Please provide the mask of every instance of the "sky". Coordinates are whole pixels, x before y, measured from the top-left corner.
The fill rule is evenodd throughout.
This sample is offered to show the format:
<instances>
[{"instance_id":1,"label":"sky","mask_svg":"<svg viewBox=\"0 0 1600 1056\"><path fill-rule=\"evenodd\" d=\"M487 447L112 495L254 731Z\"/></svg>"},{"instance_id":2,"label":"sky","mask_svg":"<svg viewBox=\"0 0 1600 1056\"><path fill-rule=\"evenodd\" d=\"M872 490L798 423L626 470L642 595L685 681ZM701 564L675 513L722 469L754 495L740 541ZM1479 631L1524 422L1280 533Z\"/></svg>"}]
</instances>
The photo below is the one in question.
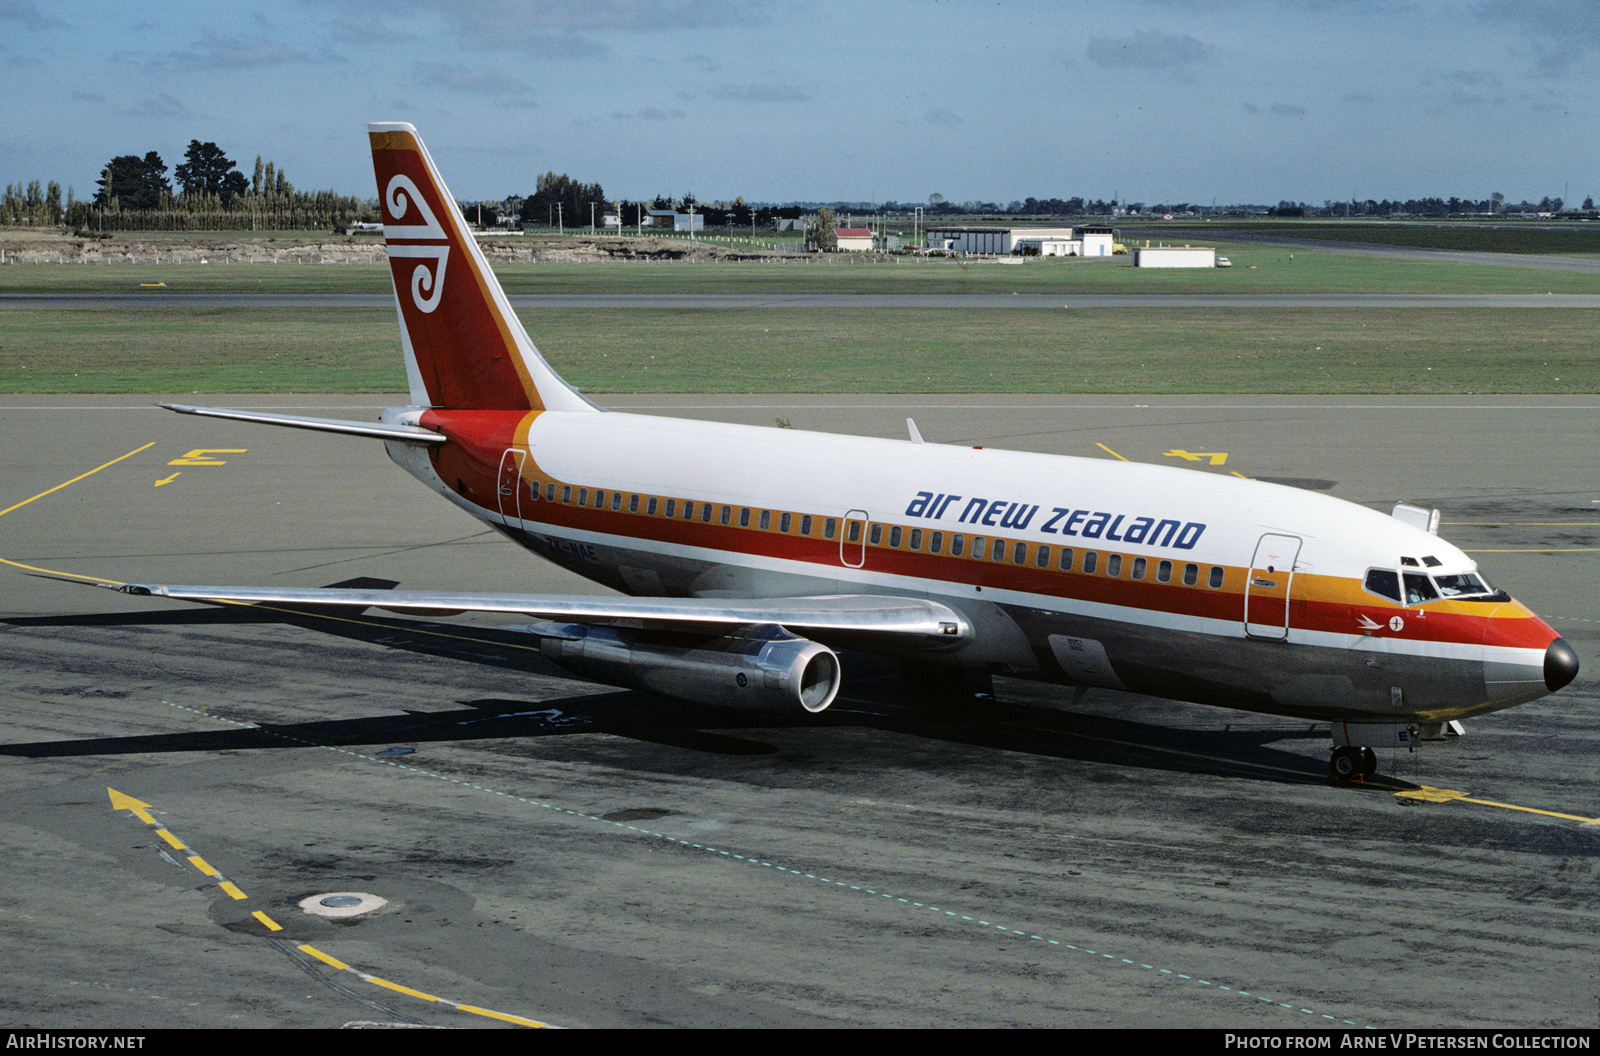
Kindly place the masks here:
<instances>
[{"instance_id":1,"label":"sky","mask_svg":"<svg viewBox=\"0 0 1600 1056\"><path fill-rule=\"evenodd\" d=\"M781 201L1011 202L1029 197L1210 204L1504 195L1510 202L1600 195L1600 16L1595 0L821 0L274 0L263 2L0 0L0 182L54 179L86 199L111 157L156 151L175 168L191 140L216 143L249 175L257 155L280 166L298 189L376 196L364 128L368 121L413 122L458 200L528 194L546 170L603 186L609 197Z\"/></svg>"}]
</instances>

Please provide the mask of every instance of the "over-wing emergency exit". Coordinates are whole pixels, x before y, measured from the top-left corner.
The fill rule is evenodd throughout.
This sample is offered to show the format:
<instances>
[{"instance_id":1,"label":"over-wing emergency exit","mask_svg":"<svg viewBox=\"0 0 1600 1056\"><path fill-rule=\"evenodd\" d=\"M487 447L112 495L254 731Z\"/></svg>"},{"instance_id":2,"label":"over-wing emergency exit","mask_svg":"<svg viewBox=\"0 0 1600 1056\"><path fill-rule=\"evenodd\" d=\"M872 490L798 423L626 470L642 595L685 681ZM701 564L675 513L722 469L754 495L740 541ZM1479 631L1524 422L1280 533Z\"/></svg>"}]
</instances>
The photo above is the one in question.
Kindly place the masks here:
<instances>
[{"instance_id":1,"label":"over-wing emergency exit","mask_svg":"<svg viewBox=\"0 0 1600 1056\"><path fill-rule=\"evenodd\" d=\"M595 596L142 585L120 589L181 599L493 611L536 617L542 652L561 667L600 681L723 706L824 711L844 677L835 650L848 647L900 657L913 672L964 669L1328 721L1334 730L1333 774L1347 780L1373 772L1372 746L1553 693L1577 676L1577 653L1534 613L1488 583L1469 556L1436 535L1436 512L1401 503L1391 516L1305 490L1166 467L925 443L759 428L604 411L564 382L531 344L411 124L369 125L411 402L367 423L187 406L174 411L379 438L395 462L445 498L531 551L626 596Z\"/></svg>"}]
</instances>

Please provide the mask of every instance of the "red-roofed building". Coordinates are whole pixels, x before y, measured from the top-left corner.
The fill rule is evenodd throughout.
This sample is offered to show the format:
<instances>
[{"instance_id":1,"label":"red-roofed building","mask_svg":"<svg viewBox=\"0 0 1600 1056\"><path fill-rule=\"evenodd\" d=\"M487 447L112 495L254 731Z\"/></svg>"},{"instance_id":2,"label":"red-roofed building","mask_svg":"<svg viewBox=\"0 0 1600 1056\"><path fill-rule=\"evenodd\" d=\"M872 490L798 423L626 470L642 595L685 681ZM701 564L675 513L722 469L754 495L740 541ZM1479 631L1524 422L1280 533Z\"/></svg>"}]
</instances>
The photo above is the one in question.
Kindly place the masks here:
<instances>
[{"instance_id":1,"label":"red-roofed building","mask_svg":"<svg viewBox=\"0 0 1600 1056\"><path fill-rule=\"evenodd\" d=\"M868 228L838 227L833 229L836 239L836 247L838 251L870 251L874 248L872 231Z\"/></svg>"}]
</instances>

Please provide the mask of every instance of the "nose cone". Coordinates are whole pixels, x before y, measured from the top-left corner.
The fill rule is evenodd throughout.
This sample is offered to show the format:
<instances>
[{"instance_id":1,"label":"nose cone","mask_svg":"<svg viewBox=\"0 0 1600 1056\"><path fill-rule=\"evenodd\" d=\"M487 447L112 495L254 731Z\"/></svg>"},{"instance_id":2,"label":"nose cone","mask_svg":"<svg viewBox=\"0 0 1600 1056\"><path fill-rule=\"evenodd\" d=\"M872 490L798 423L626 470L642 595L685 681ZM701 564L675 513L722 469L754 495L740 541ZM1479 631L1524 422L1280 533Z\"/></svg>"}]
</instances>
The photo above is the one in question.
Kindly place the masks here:
<instances>
[{"instance_id":1,"label":"nose cone","mask_svg":"<svg viewBox=\"0 0 1600 1056\"><path fill-rule=\"evenodd\" d=\"M1564 687L1573 681L1579 670L1579 659L1577 653L1564 638L1557 637L1547 646L1543 667L1545 684L1552 693Z\"/></svg>"}]
</instances>

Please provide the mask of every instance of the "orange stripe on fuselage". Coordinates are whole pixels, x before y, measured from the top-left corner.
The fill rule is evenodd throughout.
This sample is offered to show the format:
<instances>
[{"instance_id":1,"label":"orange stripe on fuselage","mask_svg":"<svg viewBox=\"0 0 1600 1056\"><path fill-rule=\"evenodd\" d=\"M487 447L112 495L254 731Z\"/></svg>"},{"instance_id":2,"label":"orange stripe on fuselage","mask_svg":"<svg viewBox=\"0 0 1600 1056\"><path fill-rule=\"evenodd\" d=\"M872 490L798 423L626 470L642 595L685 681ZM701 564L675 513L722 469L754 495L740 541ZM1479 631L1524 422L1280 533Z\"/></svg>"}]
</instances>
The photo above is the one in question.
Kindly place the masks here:
<instances>
[{"instance_id":1,"label":"orange stripe on fuselage","mask_svg":"<svg viewBox=\"0 0 1600 1056\"><path fill-rule=\"evenodd\" d=\"M771 558L814 566L819 579L841 575L840 539L846 520L840 512L812 514L812 535L798 533L805 512L702 500L627 489L597 488L554 477L540 468L526 441L538 413L427 411L420 424L442 431L456 442L438 448L436 467L448 485L460 479L469 489L461 493L489 513L499 517L498 474L506 448L527 452L518 484L522 518L537 524L743 556ZM1245 567L1225 565L1221 587L1207 585L1212 562L1198 562L1198 581L1193 587L1180 582L1187 559L1076 545L1072 572L1059 569L1060 545L985 534L987 553L997 537L1007 542L1004 560L929 553L925 547L932 530L923 525L924 548L913 552L907 544L912 526L901 525L901 546L887 545L893 523L872 519L862 530L882 525L880 543L866 542L865 572L1102 604L1243 624ZM1390 639L1543 649L1557 634L1520 604L1441 600L1419 607L1403 607L1363 590L1360 580L1305 572L1294 576L1289 613L1291 629ZM555 486L556 501L530 498L528 483ZM1162 559L1173 562L1171 582L1158 582L1155 571ZM1095 573L1082 573L1082 555L1091 550L1099 556ZM1129 579L1135 557L1147 559L1145 579ZM1122 575L1106 575L1109 557L1121 555ZM1050 545L1049 567L1035 565L1040 545ZM1012 561L1014 543L1026 543L1024 564ZM823 537L823 525L830 516L837 522L834 538ZM975 535L942 530L947 548L952 535L961 534L969 548ZM737 525L740 510L751 510L749 527ZM792 514L789 533L779 530L784 512ZM592 506L596 492L606 493L604 509ZM732 511L731 524L719 522L723 505ZM762 510L771 513L768 529L758 527ZM621 510L611 510L611 495L622 494ZM629 512L628 499L638 495L639 512ZM681 516L686 503L693 505L693 519ZM701 519L707 504L714 508L710 522ZM651 497L657 500L656 514L646 513ZM571 501L561 502L562 488L570 488ZM1398 632L1389 623L1395 615L1403 622ZM671 501L675 515L663 513ZM588 501L576 504L580 490Z\"/></svg>"}]
</instances>

